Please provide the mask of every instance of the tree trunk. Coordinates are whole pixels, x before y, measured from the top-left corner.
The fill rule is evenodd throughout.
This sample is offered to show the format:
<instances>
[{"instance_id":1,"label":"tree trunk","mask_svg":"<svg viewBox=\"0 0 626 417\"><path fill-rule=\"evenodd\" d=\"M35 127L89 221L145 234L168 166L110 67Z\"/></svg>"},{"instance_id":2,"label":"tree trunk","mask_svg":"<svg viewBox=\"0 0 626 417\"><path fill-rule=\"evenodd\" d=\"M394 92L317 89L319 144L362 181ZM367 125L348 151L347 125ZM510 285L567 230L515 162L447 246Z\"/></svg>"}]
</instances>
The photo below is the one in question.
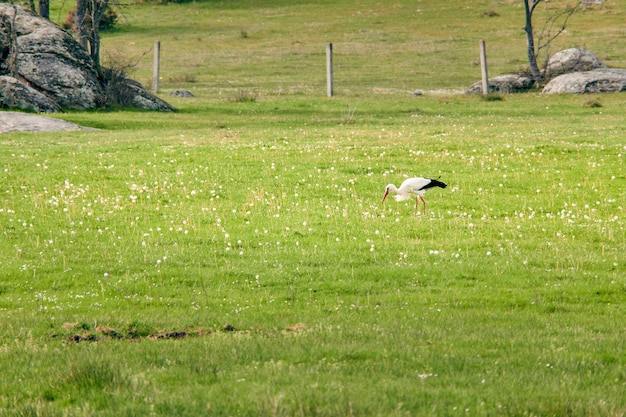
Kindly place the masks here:
<instances>
[{"instance_id":1,"label":"tree trunk","mask_svg":"<svg viewBox=\"0 0 626 417\"><path fill-rule=\"evenodd\" d=\"M91 26L89 32L89 52L97 70L100 71L100 41L99 28L102 17L105 11L108 6L109 0L88 0L90 3L90 22Z\"/></svg>"},{"instance_id":2,"label":"tree trunk","mask_svg":"<svg viewBox=\"0 0 626 417\"><path fill-rule=\"evenodd\" d=\"M49 19L49 0L39 0L39 16L40 16L46 19Z\"/></svg>"},{"instance_id":3,"label":"tree trunk","mask_svg":"<svg viewBox=\"0 0 626 417\"><path fill-rule=\"evenodd\" d=\"M87 5L86 0L76 0L76 11L74 17L74 30L78 41L81 46L86 50L88 50L88 45L87 32L85 24L85 19L87 15Z\"/></svg>"},{"instance_id":4,"label":"tree trunk","mask_svg":"<svg viewBox=\"0 0 626 417\"><path fill-rule=\"evenodd\" d=\"M10 22L10 42L7 60L6 61L7 68L13 78L18 78L17 61L18 50L17 39L16 21L17 15L17 6L11 3L13 10L13 15Z\"/></svg>"},{"instance_id":5,"label":"tree trunk","mask_svg":"<svg viewBox=\"0 0 626 417\"><path fill-rule=\"evenodd\" d=\"M98 30L91 32L89 41L90 47L90 55L94 64L96 69L100 72L100 36Z\"/></svg>"},{"instance_id":6,"label":"tree trunk","mask_svg":"<svg viewBox=\"0 0 626 417\"><path fill-rule=\"evenodd\" d=\"M33 13L37 13L36 6L34 0L29 0L29 4L30 8ZM11 3L13 3L12 0Z\"/></svg>"},{"instance_id":7,"label":"tree trunk","mask_svg":"<svg viewBox=\"0 0 626 417\"><path fill-rule=\"evenodd\" d=\"M541 81L542 77L541 73L538 67L536 50L534 42L534 38L532 20L532 15L535 7L541 0L524 0L526 23L524 29L526 33L527 41L527 53L529 65L533 80L537 84Z\"/></svg>"}]
</instances>

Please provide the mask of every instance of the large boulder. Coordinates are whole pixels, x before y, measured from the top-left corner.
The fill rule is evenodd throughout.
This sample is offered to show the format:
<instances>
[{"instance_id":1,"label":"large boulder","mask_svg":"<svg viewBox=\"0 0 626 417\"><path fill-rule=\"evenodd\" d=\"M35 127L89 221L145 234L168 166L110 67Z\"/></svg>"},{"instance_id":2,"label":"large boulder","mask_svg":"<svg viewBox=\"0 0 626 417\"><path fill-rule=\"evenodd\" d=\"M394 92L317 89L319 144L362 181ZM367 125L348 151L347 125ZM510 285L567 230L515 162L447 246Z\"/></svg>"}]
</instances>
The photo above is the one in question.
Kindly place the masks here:
<instances>
[{"instance_id":1,"label":"large boulder","mask_svg":"<svg viewBox=\"0 0 626 417\"><path fill-rule=\"evenodd\" d=\"M555 53L549 60L544 73L545 78L550 80L543 90L545 94L560 93L584 93L620 91L624 91L622 76L624 70L615 70L609 69L601 62L599 58L589 51L581 48L571 48ZM515 74L505 74L488 79L489 92L511 93L527 91L535 87L531 77ZM465 91L469 94L482 94L482 85L480 81L475 83Z\"/></svg>"},{"instance_id":2,"label":"large boulder","mask_svg":"<svg viewBox=\"0 0 626 417\"><path fill-rule=\"evenodd\" d=\"M56 112L61 110L60 106L46 95L41 93L16 79L9 76L0 76L0 107L5 108L10 108L38 112Z\"/></svg>"},{"instance_id":3,"label":"large boulder","mask_svg":"<svg viewBox=\"0 0 626 417\"><path fill-rule=\"evenodd\" d=\"M591 71L576 72L562 75L556 77L546 84L543 90L543 94L575 93L577 94L588 93L601 93L626 91L626 69L599 68Z\"/></svg>"},{"instance_id":4,"label":"large boulder","mask_svg":"<svg viewBox=\"0 0 626 417\"><path fill-rule=\"evenodd\" d=\"M22 16L18 21L23 23L17 39L18 52L17 71L33 88L44 91L53 97L61 107L73 109L86 109L98 106L102 91L97 72L85 49L80 46L71 36L49 21L44 19L27 19Z\"/></svg>"},{"instance_id":5,"label":"large boulder","mask_svg":"<svg viewBox=\"0 0 626 417\"><path fill-rule=\"evenodd\" d=\"M164 111L174 111L174 108L163 100L155 100L155 96L150 93L138 82L129 78L125 77L122 82L126 89L130 94L132 98L130 104L134 107L147 110Z\"/></svg>"},{"instance_id":6,"label":"large boulder","mask_svg":"<svg viewBox=\"0 0 626 417\"><path fill-rule=\"evenodd\" d=\"M105 94L107 101L116 106L141 108L145 110L166 111L176 111L173 107L164 101L159 99L147 91L140 83L114 71L106 70L104 72L107 80L104 84L105 88Z\"/></svg>"},{"instance_id":7,"label":"large boulder","mask_svg":"<svg viewBox=\"0 0 626 417\"><path fill-rule=\"evenodd\" d=\"M489 93L501 93L505 94L523 92L533 88L533 82L531 78L520 74L505 74L503 75L499 75L488 79ZM466 94L482 94L482 81L478 81L472 85L466 90Z\"/></svg>"},{"instance_id":8,"label":"large boulder","mask_svg":"<svg viewBox=\"0 0 626 417\"><path fill-rule=\"evenodd\" d=\"M551 56L545 71L545 79L551 79L560 75L568 73L584 71L590 71L599 68L606 68L606 65L603 64L598 57L588 50L581 48L572 48L560 51Z\"/></svg>"},{"instance_id":9,"label":"large boulder","mask_svg":"<svg viewBox=\"0 0 626 417\"><path fill-rule=\"evenodd\" d=\"M115 98L106 95L103 80L87 51L64 30L50 21L35 15L28 9L8 3L0 3L0 76L9 77L2 82L11 89L0 88L0 106L43 112L51 112L63 109L89 109L103 107L115 102ZM175 110L170 105L148 92L137 83L132 90L137 96L137 100L130 100L130 105L144 109Z\"/></svg>"}]
</instances>

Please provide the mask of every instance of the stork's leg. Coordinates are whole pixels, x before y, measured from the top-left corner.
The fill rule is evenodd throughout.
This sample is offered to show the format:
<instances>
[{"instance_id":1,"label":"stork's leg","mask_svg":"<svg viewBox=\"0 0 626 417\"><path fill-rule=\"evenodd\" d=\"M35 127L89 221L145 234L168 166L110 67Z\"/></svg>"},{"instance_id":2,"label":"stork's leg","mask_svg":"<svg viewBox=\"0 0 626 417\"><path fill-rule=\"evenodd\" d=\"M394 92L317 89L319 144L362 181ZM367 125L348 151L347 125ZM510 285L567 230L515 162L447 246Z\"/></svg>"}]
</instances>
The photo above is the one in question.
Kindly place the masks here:
<instances>
[{"instance_id":1,"label":"stork's leg","mask_svg":"<svg viewBox=\"0 0 626 417\"><path fill-rule=\"evenodd\" d=\"M425 216L426 214L426 202L422 196L418 197L422 200L423 204L424 211L423 212ZM417 210L417 205L416 208ZM416 202L417 204L417 201Z\"/></svg>"},{"instance_id":2,"label":"stork's leg","mask_svg":"<svg viewBox=\"0 0 626 417\"><path fill-rule=\"evenodd\" d=\"M419 206L418 204L418 200L419 202L417 195L416 197L416 201L414 213L414 216L417 216L418 206Z\"/></svg>"}]
</instances>

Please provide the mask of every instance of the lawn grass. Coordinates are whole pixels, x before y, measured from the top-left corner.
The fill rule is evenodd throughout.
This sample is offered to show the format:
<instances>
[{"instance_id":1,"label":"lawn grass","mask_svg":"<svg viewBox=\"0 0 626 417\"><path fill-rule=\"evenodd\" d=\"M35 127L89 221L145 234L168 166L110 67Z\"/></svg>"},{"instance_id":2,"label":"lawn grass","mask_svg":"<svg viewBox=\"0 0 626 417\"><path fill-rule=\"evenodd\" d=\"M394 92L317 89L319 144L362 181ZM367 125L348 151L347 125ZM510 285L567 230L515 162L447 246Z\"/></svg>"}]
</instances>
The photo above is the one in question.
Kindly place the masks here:
<instances>
[{"instance_id":1,"label":"lawn grass","mask_svg":"<svg viewBox=\"0 0 626 417\"><path fill-rule=\"evenodd\" d=\"M360 100L351 124L341 122L348 99L294 97L243 103L214 101L211 112L190 105L174 115L128 112L67 114L67 119L112 126L109 131L6 135L2 147L2 221L0 307L3 316L1 404L5 415L77 414L360 415L622 415L626 406L622 397L625 380L623 326L626 285L623 260L625 188L622 95L602 96L603 108L584 108L585 97L510 96L497 103L461 96ZM428 215L413 216L412 202L379 204L385 184L419 174L443 177L449 188L428 192Z\"/></svg>"},{"instance_id":2,"label":"lawn grass","mask_svg":"<svg viewBox=\"0 0 626 417\"><path fill-rule=\"evenodd\" d=\"M314 62L277 73L276 60L260 61L290 42L284 32L303 26L303 16L327 16L331 3L264 3L220 2L137 6L135 21L105 38L105 43L144 46L171 29L177 53L185 53L193 37L170 18L183 10L196 17L206 8L210 21L199 18L195 25L212 27L212 41L224 36L223 48L197 60L224 57L215 68L168 62L180 75L193 74L196 83L165 82L164 91L182 86L197 92L195 99L168 98L180 111L170 114L131 111L72 112L54 116L102 130L38 134L14 133L1 136L0 157L0 406L0 416L123 415L350 415L621 416L625 414L626 354L624 335L626 288L624 204L626 200L624 95L582 96L514 95L497 102L441 91L458 90L475 76L459 70L457 60L433 73L432 81L401 75L399 53L388 67L383 60L368 60L369 68L357 78L346 77L337 97L326 99L323 79L314 80ZM332 3L343 20L367 18L382 39L367 38L368 49L388 41L398 52L405 37L401 10L416 6L397 1L398 7L371 3ZM417 175L440 177L449 187L427 192L428 214L413 216L413 202L380 201L386 185ZM358 33L315 24L309 17L310 53L323 60L323 50L313 53L324 34ZM471 11L499 8L501 17L512 4L471 4ZM619 16L619 3L608 3L601 16ZM241 89L257 93L255 100L236 101ZM429 86L422 97L409 94L415 83ZM429 19L442 19L428 2ZM461 28L456 35L461 43L468 31ZM423 57L438 55L424 48ZM585 106L594 99L601 107Z\"/></svg>"}]
</instances>

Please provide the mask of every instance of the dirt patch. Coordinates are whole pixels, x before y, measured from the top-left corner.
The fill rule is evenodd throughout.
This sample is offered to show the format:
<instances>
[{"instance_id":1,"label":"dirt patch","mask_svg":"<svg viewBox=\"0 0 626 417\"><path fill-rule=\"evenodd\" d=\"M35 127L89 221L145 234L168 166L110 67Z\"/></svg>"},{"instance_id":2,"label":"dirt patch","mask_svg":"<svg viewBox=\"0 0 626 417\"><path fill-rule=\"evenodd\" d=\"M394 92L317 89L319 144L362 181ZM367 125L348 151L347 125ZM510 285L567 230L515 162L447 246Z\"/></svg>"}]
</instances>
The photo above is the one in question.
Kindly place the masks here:
<instances>
[{"instance_id":1,"label":"dirt patch","mask_svg":"<svg viewBox=\"0 0 626 417\"><path fill-rule=\"evenodd\" d=\"M121 341L162 340L180 340L194 337L207 336L221 332L226 333L240 332L231 324L226 324L220 330L202 329L164 330L149 329L144 323L134 323L126 327L116 329L105 325L99 325L94 328L90 324L83 322L68 322L61 326L62 330L59 334L55 333L50 335L51 338L57 338L69 343L75 344L88 342ZM299 323L283 328L282 332L299 332L307 329L304 324Z\"/></svg>"},{"instance_id":2,"label":"dirt patch","mask_svg":"<svg viewBox=\"0 0 626 417\"><path fill-rule=\"evenodd\" d=\"M176 340L209 335L215 332L213 330L203 329L163 330L150 329L145 323L134 323L126 327L118 329L104 325L99 325L94 328L90 324L77 322L73 323L69 322L63 324L61 334L52 334L51 338L60 338L65 341L71 343L98 342L120 340L134 341L145 340ZM221 330L225 332L232 332L237 330L231 325L227 325Z\"/></svg>"},{"instance_id":3,"label":"dirt patch","mask_svg":"<svg viewBox=\"0 0 626 417\"><path fill-rule=\"evenodd\" d=\"M162 331L143 336L139 335L135 332L131 331L119 332L113 329L102 330L98 329L94 331L81 331L70 335L65 338L66 341L72 343L95 342L101 342L107 340L144 340L142 339L155 340L182 339L190 337L194 337L211 334L213 332L206 330L201 330L187 331L183 330L177 331ZM57 337L57 335L52 335L52 337Z\"/></svg>"}]
</instances>

